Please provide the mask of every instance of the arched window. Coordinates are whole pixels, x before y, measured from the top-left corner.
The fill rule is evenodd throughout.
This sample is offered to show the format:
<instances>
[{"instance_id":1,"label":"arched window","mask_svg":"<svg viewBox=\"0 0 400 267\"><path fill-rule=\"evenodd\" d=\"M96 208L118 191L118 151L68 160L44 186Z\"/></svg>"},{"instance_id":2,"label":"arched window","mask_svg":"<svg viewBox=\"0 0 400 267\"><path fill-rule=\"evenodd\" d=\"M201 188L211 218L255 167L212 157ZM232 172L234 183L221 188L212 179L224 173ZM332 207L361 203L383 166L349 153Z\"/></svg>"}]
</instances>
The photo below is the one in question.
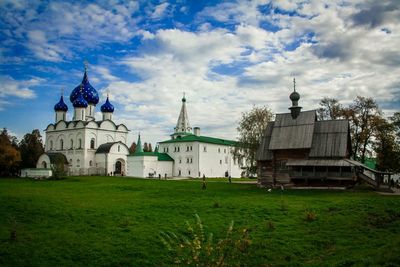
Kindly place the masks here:
<instances>
[{"instance_id":1,"label":"arched window","mask_svg":"<svg viewBox=\"0 0 400 267\"><path fill-rule=\"evenodd\" d=\"M62 151L64 146L62 145L64 145L63 140L62 138L60 141L60 148Z\"/></svg>"},{"instance_id":2,"label":"arched window","mask_svg":"<svg viewBox=\"0 0 400 267\"><path fill-rule=\"evenodd\" d=\"M91 159L89 162L89 166L92 166L93 164Z\"/></svg>"},{"instance_id":3,"label":"arched window","mask_svg":"<svg viewBox=\"0 0 400 267\"><path fill-rule=\"evenodd\" d=\"M79 139L78 141L79 145L79 148L82 148L82 139Z\"/></svg>"},{"instance_id":4,"label":"arched window","mask_svg":"<svg viewBox=\"0 0 400 267\"><path fill-rule=\"evenodd\" d=\"M73 139L70 140L71 147L69 148L73 149Z\"/></svg>"},{"instance_id":5,"label":"arched window","mask_svg":"<svg viewBox=\"0 0 400 267\"><path fill-rule=\"evenodd\" d=\"M120 145L118 145L118 152L120 152Z\"/></svg>"},{"instance_id":6,"label":"arched window","mask_svg":"<svg viewBox=\"0 0 400 267\"><path fill-rule=\"evenodd\" d=\"M50 150L53 150L53 142L54 141L50 140Z\"/></svg>"},{"instance_id":7,"label":"arched window","mask_svg":"<svg viewBox=\"0 0 400 267\"><path fill-rule=\"evenodd\" d=\"M90 148L93 149L95 148L95 140L93 137L90 142Z\"/></svg>"},{"instance_id":8,"label":"arched window","mask_svg":"<svg viewBox=\"0 0 400 267\"><path fill-rule=\"evenodd\" d=\"M47 164L44 160L42 163L42 168L46 169L47 168Z\"/></svg>"}]
</instances>

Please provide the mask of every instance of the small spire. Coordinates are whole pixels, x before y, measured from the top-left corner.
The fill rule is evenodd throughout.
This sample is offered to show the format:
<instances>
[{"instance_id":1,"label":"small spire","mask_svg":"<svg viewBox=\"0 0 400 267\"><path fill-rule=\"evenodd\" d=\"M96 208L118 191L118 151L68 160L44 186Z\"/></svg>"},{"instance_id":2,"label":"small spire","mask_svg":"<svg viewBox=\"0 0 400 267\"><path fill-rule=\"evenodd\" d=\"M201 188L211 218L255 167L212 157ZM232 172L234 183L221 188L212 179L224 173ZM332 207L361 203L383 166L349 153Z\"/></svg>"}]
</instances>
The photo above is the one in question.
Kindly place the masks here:
<instances>
[{"instance_id":1,"label":"small spire","mask_svg":"<svg viewBox=\"0 0 400 267\"><path fill-rule=\"evenodd\" d=\"M293 80L294 92L296 92L296 82L294 77Z\"/></svg>"},{"instance_id":2,"label":"small spire","mask_svg":"<svg viewBox=\"0 0 400 267\"><path fill-rule=\"evenodd\" d=\"M186 133L191 132L192 128L190 126L186 108L186 103L185 92L184 95L182 99L182 105L180 113L178 119L176 127L174 128L175 132L175 133L179 133L186 132Z\"/></svg>"},{"instance_id":3,"label":"small spire","mask_svg":"<svg viewBox=\"0 0 400 267\"><path fill-rule=\"evenodd\" d=\"M291 115L293 119L296 119L300 114L302 107L298 106L298 102L300 98L300 94L297 92L296 91L296 82L294 77L293 79L293 87L294 91L291 93L289 97L292 102L292 106L288 109L291 111Z\"/></svg>"}]
</instances>

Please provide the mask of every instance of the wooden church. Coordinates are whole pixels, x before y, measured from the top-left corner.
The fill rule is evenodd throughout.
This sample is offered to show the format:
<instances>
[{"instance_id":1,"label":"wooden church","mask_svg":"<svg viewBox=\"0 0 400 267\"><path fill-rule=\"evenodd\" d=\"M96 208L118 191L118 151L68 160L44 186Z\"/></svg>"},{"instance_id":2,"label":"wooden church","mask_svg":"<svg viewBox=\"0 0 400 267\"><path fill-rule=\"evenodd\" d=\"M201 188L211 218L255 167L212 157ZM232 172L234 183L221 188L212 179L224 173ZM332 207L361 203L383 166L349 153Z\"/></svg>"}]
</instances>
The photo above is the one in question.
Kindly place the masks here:
<instances>
[{"instance_id":1,"label":"wooden church","mask_svg":"<svg viewBox=\"0 0 400 267\"><path fill-rule=\"evenodd\" d=\"M289 95L292 105L289 109L291 113L276 114L275 121L269 122L257 153L258 177L259 186L294 185L319 186L346 186L354 184L360 177L376 187L378 181L370 176L372 171L360 163L350 159L351 153L351 141L349 124L348 120L330 120L318 121L316 110L302 111L299 105L300 96L294 85L294 91Z\"/></svg>"}]
</instances>

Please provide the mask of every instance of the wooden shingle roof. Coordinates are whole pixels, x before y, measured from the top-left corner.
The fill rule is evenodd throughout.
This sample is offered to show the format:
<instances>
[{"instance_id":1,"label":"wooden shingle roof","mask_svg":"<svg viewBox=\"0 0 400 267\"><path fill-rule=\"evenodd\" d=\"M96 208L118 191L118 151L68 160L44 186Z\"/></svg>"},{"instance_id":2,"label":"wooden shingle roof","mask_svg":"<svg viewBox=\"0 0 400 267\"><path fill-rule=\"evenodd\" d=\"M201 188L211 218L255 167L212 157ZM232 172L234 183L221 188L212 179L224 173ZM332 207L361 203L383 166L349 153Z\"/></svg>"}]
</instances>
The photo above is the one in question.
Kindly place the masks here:
<instances>
[{"instance_id":1,"label":"wooden shingle roof","mask_svg":"<svg viewBox=\"0 0 400 267\"><path fill-rule=\"evenodd\" d=\"M345 157L347 152L348 140L349 128L349 124L347 120L333 120L329 121L319 121L315 123L313 141L309 156L312 157L328 157L332 158Z\"/></svg>"},{"instance_id":2,"label":"wooden shingle roof","mask_svg":"<svg viewBox=\"0 0 400 267\"><path fill-rule=\"evenodd\" d=\"M308 157L311 159L328 159L346 158L351 150L350 140L349 123L347 120L316 121L316 110L302 112L296 119L293 120L290 113L282 114L277 114L275 122L269 122L267 126L259 148L256 155L256 160L272 160L272 151L277 150L309 149L309 153Z\"/></svg>"},{"instance_id":3,"label":"wooden shingle roof","mask_svg":"<svg viewBox=\"0 0 400 267\"><path fill-rule=\"evenodd\" d=\"M273 127L274 129L274 123L276 122L269 122L267 125L264 136L262 139L261 143L258 150L257 151L256 155L256 159L261 160L272 160L272 150L269 150L269 146L271 138Z\"/></svg>"},{"instance_id":4,"label":"wooden shingle roof","mask_svg":"<svg viewBox=\"0 0 400 267\"><path fill-rule=\"evenodd\" d=\"M289 149L300 149L311 148L313 136L314 129L314 125L316 120L316 113L315 109L310 111L301 112L297 118L293 119L290 113L281 114L277 114L274 126L272 132L269 148L270 150Z\"/></svg>"}]
</instances>

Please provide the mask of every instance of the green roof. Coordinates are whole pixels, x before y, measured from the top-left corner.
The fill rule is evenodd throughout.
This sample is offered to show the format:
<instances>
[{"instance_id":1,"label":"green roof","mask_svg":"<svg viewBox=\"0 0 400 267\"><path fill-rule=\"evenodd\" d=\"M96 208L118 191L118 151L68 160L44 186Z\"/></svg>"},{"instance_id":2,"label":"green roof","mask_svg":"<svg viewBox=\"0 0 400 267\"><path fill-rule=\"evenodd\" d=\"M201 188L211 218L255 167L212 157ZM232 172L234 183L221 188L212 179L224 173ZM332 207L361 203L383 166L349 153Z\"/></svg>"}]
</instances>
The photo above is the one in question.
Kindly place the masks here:
<instances>
[{"instance_id":1,"label":"green roof","mask_svg":"<svg viewBox=\"0 0 400 267\"><path fill-rule=\"evenodd\" d=\"M158 161L174 161L167 153L151 152L136 152L127 156L149 156L158 157Z\"/></svg>"},{"instance_id":2,"label":"green roof","mask_svg":"<svg viewBox=\"0 0 400 267\"><path fill-rule=\"evenodd\" d=\"M162 144L170 143L189 142L197 142L215 144L229 146L238 146L238 142L235 141L222 139L204 136L199 136L192 134L190 135L177 137L177 138L161 142L159 143Z\"/></svg>"}]
</instances>

